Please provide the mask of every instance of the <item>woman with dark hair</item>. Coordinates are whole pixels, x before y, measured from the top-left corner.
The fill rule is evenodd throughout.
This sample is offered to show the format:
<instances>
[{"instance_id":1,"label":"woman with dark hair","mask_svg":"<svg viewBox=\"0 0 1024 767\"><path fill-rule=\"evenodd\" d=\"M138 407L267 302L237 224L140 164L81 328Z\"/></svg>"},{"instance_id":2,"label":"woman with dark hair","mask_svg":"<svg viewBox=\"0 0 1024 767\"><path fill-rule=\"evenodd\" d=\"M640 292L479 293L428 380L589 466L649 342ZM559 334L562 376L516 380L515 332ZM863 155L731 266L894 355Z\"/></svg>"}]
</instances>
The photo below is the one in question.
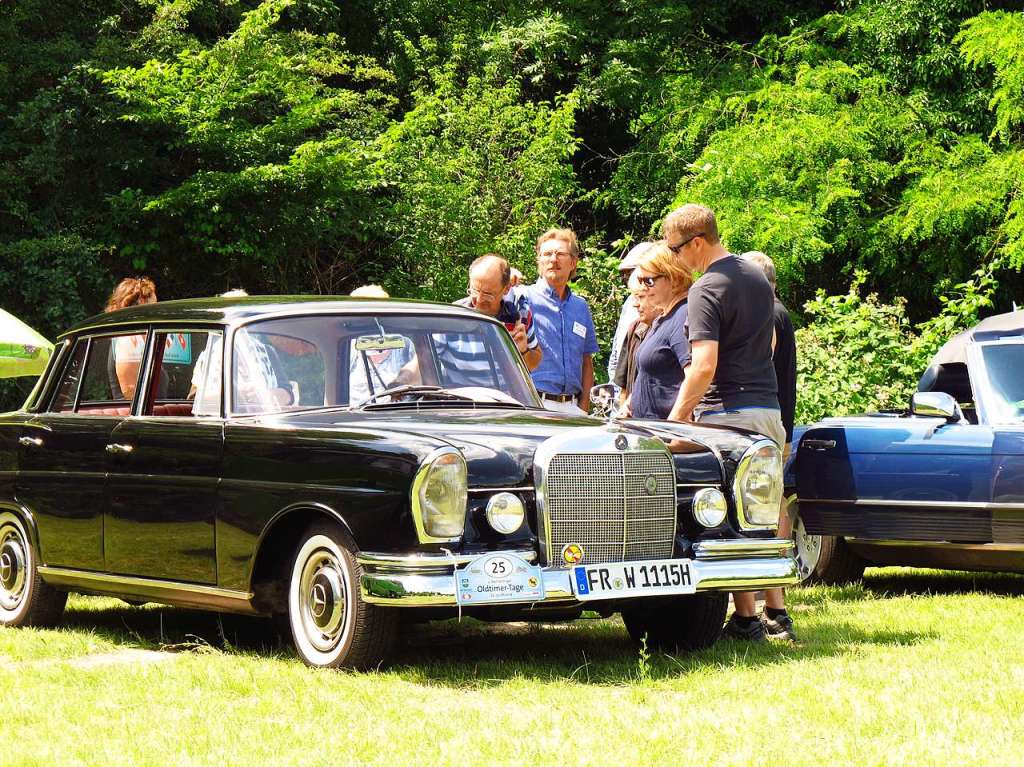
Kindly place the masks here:
<instances>
[{"instance_id":1,"label":"woman with dark hair","mask_svg":"<svg viewBox=\"0 0 1024 767\"><path fill-rule=\"evenodd\" d=\"M112 392L115 399L129 399L133 398L145 344L145 334L135 334L117 337L112 347L108 371ZM108 299L104 311L110 312L137 305L155 303L157 299L155 284L149 277L127 277L119 282Z\"/></svg>"}]
</instances>

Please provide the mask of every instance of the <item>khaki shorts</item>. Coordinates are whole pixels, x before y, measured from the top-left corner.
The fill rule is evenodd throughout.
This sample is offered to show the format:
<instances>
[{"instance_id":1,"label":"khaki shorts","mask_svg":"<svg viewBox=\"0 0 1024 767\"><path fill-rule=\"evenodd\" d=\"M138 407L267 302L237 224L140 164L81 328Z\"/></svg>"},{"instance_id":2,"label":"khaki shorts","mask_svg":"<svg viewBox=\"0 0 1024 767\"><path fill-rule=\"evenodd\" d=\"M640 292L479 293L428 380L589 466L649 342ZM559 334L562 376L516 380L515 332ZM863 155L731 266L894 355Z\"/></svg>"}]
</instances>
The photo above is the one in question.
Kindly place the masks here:
<instances>
[{"instance_id":1,"label":"khaki shorts","mask_svg":"<svg viewBox=\"0 0 1024 767\"><path fill-rule=\"evenodd\" d=\"M786 444L786 432L781 420L780 410L769 408L747 408L738 410L702 412L696 420L700 423L717 424L742 428L767 436L771 439L781 448Z\"/></svg>"}]
</instances>

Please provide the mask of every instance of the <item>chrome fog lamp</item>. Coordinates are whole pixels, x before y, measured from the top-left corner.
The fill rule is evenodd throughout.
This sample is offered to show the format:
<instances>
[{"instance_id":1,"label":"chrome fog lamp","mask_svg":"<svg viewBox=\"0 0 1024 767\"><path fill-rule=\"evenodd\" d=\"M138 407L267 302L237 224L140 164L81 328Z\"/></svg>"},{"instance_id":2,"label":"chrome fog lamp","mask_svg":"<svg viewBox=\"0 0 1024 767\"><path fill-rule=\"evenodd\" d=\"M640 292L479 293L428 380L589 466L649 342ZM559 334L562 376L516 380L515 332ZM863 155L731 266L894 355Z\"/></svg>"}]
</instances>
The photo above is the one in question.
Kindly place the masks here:
<instances>
[{"instance_id":1,"label":"chrome fog lamp","mask_svg":"<svg viewBox=\"0 0 1024 767\"><path fill-rule=\"evenodd\" d=\"M777 528L783 488L781 453L775 443L768 440L760 440L749 447L739 462L734 481L734 490L740 529L772 529Z\"/></svg>"},{"instance_id":2,"label":"chrome fog lamp","mask_svg":"<svg viewBox=\"0 0 1024 767\"><path fill-rule=\"evenodd\" d=\"M725 495L717 488L703 488L695 494L692 503L692 512L696 521L703 526L709 528L717 527L725 520L728 508Z\"/></svg>"},{"instance_id":3,"label":"chrome fog lamp","mask_svg":"<svg viewBox=\"0 0 1024 767\"><path fill-rule=\"evenodd\" d=\"M434 452L423 462L414 479L411 495L414 519L420 542L455 541L463 534L467 500L467 469L465 461L460 452L453 448L443 448Z\"/></svg>"},{"instance_id":4,"label":"chrome fog lamp","mask_svg":"<svg viewBox=\"0 0 1024 767\"><path fill-rule=\"evenodd\" d=\"M485 513L489 525L497 532L503 534L511 534L519 529L525 517L525 511L522 501L517 495L507 492L501 492L494 495L488 500Z\"/></svg>"}]
</instances>

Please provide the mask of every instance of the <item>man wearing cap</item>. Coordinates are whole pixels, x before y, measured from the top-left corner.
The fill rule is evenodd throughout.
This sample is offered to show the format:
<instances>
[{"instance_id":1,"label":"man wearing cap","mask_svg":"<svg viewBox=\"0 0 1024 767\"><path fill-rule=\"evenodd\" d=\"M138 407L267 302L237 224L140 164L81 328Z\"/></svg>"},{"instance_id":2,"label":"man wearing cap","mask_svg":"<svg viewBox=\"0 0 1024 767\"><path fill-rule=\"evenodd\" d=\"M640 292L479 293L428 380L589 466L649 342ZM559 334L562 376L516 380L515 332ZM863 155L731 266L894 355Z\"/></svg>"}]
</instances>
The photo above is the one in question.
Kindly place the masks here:
<instances>
[{"instance_id":1,"label":"man wearing cap","mask_svg":"<svg viewBox=\"0 0 1024 767\"><path fill-rule=\"evenodd\" d=\"M573 230L551 228L537 239L536 252L539 277L536 283L526 288L543 357L539 366L532 371L532 378L546 409L580 415L587 414L590 404L590 389L594 380L593 355L599 350L590 309L585 300L570 289L568 283L575 271L579 256L578 242Z\"/></svg>"},{"instance_id":2,"label":"man wearing cap","mask_svg":"<svg viewBox=\"0 0 1024 767\"><path fill-rule=\"evenodd\" d=\"M634 298L631 293L626 299L622 307L609 356L608 369L608 381L615 382L620 353L628 332L638 318L638 312ZM636 268L639 259L653 244L649 242L643 242L634 246L620 261L619 270L620 278L624 284L628 284L630 277ZM616 398L620 393L620 387L616 386Z\"/></svg>"}]
</instances>

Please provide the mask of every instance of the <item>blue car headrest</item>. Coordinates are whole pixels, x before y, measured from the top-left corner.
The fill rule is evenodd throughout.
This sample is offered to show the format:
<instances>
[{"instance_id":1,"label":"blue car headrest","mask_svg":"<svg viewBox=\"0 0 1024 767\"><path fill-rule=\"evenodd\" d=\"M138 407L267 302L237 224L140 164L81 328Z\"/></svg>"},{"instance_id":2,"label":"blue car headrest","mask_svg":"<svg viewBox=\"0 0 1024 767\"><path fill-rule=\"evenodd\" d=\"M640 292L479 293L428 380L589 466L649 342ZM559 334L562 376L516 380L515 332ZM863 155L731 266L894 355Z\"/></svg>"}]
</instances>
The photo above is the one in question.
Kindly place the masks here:
<instances>
[{"instance_id":1,"label":"blue car headrest","mask_svg":"<svg viewBox=\"0 0 1024 767\"><path fill-rule=\"evenodd\" d=\"M967 366L963 363L932 364L920 378L917 389L921 392L943 392L949 394L959 403L970 403L974 401Z\"/></svg>"}]
</instances>

